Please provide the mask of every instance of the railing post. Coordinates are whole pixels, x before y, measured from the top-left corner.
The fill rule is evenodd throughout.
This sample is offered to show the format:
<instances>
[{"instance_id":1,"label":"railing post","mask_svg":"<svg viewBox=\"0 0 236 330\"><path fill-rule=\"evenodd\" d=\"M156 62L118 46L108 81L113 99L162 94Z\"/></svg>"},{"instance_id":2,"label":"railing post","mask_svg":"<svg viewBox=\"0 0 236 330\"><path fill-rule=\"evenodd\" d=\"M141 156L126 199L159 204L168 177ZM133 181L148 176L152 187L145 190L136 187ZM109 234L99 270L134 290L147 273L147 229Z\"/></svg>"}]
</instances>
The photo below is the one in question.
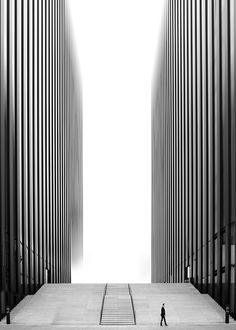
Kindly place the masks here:
<instances>
[{"instance_id":1,"label":"railing post","mask_svg":"<svg viewBox=\"0 0 236 330\"><path fill-rule=\"evenodd\" d=\"M8 305L6 308L6 323L9 324L10 324L10 308Z\"/></svg>"},{"instance_id":2,"label":"railing post","mask_svg":"<svg viewBox=\"0 0 236 330\"><path fill-rule=\"evenodd\" d=\"M229 323L229 313L230 313L229 309L229 305L226 305L225 314L225 323Z\"/></svg>"}]
</instances>

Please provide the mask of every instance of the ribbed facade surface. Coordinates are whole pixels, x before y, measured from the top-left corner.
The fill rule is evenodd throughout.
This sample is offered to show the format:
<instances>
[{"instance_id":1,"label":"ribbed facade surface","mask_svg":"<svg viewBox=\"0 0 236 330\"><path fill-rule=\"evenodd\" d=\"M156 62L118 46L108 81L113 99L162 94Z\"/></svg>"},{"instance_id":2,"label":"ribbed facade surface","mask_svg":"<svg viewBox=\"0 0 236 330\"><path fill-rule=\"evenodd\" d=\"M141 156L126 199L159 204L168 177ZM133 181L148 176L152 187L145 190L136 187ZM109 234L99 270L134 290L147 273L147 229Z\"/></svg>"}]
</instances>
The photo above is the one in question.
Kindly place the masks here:
<instances>
[{"instance_id":1,"label":"ribbed facade surface","mask_svg":"<svg viewBox=\"0 0 236 330\"><path fill-rule=\"evenodd\" d=\"M236 214L236 113L235 109L236 85L236 4L235 0L168 0L166 3L165 18L162 41L159 50L161 56L155 72L152 95L152 270L152 282L182 282L189 279L202 293L208 293L225 308L229 304L231 313L236 319L236 272L235 268Z\"/></svg>"},{"instance_id":2,"label":"ribbed facade surface","mask_svg":"<svg viewBox=\"0 0 236 330\"><path fill-rule=\"evenodd\" d=\"M81 256L82 236L82 120L81 97L79 82L74 62L66 4L63 0L42 1L38 0L0 0L0 70L1 74L0 93L0 221L0 317L4 315L6 306L12 307L27 294L33 294L44 282L71 282L71 263L73 250L73 262L77 262Z\"/></svg>"}]
</instances>

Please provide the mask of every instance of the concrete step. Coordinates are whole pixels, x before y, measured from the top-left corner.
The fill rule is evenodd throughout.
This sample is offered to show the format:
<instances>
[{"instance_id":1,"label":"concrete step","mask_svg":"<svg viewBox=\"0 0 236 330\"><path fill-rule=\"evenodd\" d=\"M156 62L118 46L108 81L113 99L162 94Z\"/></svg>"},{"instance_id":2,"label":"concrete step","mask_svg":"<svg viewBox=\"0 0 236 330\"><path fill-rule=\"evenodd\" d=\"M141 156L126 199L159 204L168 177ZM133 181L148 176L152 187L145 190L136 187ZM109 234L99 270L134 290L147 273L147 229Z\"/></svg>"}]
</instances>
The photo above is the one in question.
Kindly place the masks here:
<instances>
[{"instance_id":1,"label":"concrete step","mask_svg":"<svg viewBox=\"0 0 236 330\"><path fill-rule=\"evenodd\" d=\"M160 322L160 310L163 303L165 303L166 315L167 323L195 324L224 323L224 310L208 295L203 295L190 284L181 283L171 284L163 283L165 284L153 284L147 285L131 284L132 293L136 314L136 318L137 324L158 323Z\"/></svg>"},{"instance_id":2,"label":"concrete step","mask_svg":"<svg viewBox=\"0 0 236 330\"><path fill-rule=\"evenodd\" d=\"M12 323L20 325L40 325L55 324L59 325L72 324L85 324L89 325L94 324L99 324L100 310L105 285L103 284L46 284L34 295L32 296L32 300L26 303L20 311L12 319Z\"/></svg>"}]
</instances>

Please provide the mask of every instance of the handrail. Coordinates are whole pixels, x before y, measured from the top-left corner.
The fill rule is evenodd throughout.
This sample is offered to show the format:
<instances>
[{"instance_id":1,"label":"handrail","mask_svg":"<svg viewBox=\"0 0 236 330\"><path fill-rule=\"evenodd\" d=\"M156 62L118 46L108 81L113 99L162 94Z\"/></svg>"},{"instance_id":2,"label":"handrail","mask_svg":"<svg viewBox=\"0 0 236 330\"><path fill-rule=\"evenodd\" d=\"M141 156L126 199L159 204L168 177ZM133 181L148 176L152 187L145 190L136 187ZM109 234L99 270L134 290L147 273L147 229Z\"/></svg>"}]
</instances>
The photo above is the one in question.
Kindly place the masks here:
<instances>
[{"instance_id":1,"label":"handrail","mask_svg":"<svg viewBox=\"0 0 236 330\"><path fill-rule=\"evenodd\" d=\"M106 283L104 290L103 296L101 309L100 314L100 320L99 325L101 325L102 319L103 310L104 306L104 302L107 290L107 285Z\"/></svg>"},{"instance_id":2,"label":"handrail","mask_svg":"<svg viewBox=\"0 0 236 330\"><path fill-rule=\"evenodd\" d=\"M134 323L136 326L136 315L134 307L133 297L132 294L130 284L128 284L129 296L130 294L131 299L132 309L133 311Z\"/></svg>"},{"instance_id":3,"label":"handrail","mask_svg":"<svg viewBox=\"0 0 236 330\"><path fill-rule=\"evenodd\" d=\"M107 285L108 287L107 283L105 286L104 295L108 294L107 293Z\"/></svg>"}]
</instances>

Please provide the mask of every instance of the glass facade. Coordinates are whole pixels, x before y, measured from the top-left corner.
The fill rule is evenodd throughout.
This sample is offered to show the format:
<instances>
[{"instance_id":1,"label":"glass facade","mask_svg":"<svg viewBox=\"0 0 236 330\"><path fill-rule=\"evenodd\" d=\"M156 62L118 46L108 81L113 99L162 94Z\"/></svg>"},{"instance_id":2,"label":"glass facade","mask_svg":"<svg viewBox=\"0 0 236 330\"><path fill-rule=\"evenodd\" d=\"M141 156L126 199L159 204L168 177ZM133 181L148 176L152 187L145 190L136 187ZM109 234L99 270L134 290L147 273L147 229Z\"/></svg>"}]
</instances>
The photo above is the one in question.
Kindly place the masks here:
<instances>
[{"instance_id":1,"label":"glass facade","mask_svg":"<svg viewBox=\"0 0 236 330\"><path fill-rule=\"evenodd\" d=\"M32 294L44 283L71 282L71 263L78 263L82 255L82 106L79 76L76 71L66 4L64 0L41 1L37 0L0 0L0 67L1 71L0 92L0 248L0 319L5 313L6 306L12 307L28 294Z\"/></svg>"},{"instance_id":2,"label":"glass facade","mask_svg":"<svg viewBox=\"0 0 236 330\"><path fill-rule=\"evenodd\" d=\"M152 93L152 282L178 282L191 281L200 292L209 294L222 306L230 305L231 315L236 318L235 260L236 220L236 127L235 97L236 93L236 4L234 0L166 0L164 27L160 48L160 60L156 67Z\"/></svg>"}]
</instances>

